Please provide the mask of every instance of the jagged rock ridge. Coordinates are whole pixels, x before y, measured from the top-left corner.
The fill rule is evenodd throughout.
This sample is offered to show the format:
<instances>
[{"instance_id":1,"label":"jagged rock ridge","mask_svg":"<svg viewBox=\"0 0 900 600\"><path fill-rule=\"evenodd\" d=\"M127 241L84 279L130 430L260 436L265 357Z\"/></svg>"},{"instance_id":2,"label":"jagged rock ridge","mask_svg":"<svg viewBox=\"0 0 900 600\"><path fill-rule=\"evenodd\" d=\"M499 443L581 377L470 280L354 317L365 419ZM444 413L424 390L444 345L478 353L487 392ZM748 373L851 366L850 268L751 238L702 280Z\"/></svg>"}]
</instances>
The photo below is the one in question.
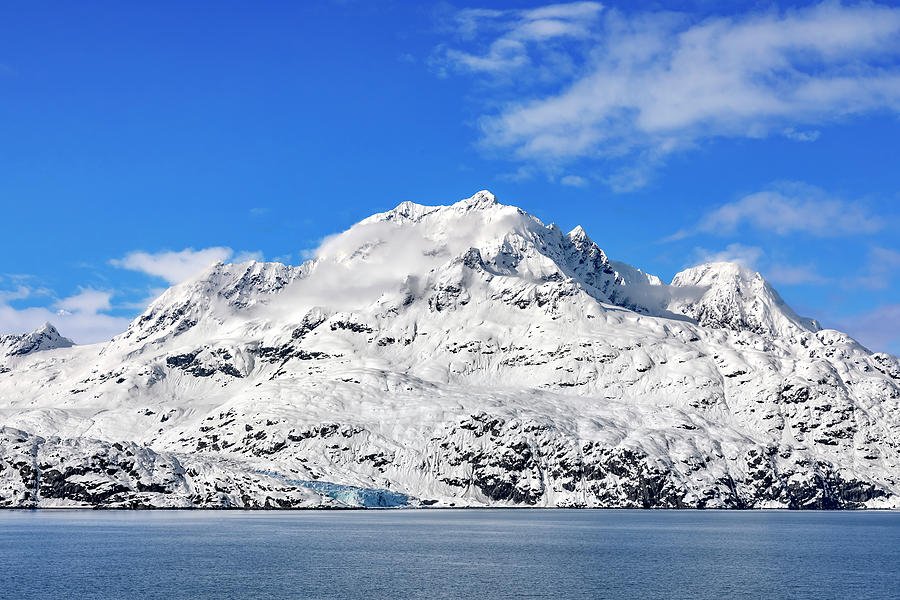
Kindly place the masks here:
<instances>
[{"instance_id":1,"label":"jagged rock ridge","mask_svg":"<svg viewBox=\"0 0 900 600\"><path fill-rule=\"evenodd\" d=\"M46 323L37 329L29 333L21 334L10 334L0 336L0 357L9 357L22 356L36 352L74 346L72 340L62 336L52 324Z\"/></svg>"}]
</instances>

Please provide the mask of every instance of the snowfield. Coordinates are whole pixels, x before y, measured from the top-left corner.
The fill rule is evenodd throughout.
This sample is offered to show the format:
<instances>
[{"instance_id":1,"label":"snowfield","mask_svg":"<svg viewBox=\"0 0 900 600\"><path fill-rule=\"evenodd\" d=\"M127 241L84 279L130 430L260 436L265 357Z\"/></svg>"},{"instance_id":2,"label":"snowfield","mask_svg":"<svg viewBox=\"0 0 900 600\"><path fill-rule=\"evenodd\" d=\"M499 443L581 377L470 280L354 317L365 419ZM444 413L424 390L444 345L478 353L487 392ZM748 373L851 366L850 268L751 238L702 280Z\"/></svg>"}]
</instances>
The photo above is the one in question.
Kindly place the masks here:
<instances>
[{"instance_id":1,"label":"snowfield","mask_svg":"<svg viewBox=\"0 0 900 600\"><path fill-rule=\"evenodd\" d=\"M0 506L221 507L469 506L811 508L900 508L900 362L892 355L871 353L848 336L796 315L760 275L728 262L702 265L677 274L671 284L608 257L580 227L567 234L481 192L450 206L399 205L326 240L315 259L297 267L276 263L216 264L193 279L166 291L120 335L102 345L74 346L50 326L24 336L0 337Z\"/></svg>"}]
</instances>

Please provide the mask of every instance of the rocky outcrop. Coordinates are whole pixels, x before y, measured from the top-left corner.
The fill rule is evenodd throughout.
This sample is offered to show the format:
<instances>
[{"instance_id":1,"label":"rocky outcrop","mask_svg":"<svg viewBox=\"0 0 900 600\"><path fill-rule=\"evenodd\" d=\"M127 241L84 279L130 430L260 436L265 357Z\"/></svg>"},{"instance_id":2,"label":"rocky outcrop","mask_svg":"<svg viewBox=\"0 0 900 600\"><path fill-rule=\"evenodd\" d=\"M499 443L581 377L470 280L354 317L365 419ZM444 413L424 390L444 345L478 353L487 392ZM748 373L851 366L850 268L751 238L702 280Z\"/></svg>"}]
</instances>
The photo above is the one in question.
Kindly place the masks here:
<instances>
[{"instance_id":1,"label":"rocky outcrop","mask_svg":"<svg viewBox=\"0 0 900 600\"><path fill-rule=\"evenodd\" d=\"M23 334L10 334L0 336L0 359L7 357L19 357L41 351L72 347L74 343L69 338L63 337L51 323L46 323L37 329L29 333Z\"/></svg>"},{"instance_id":2,"label":"rocky outcrop","mask_svg":"<svg viewBox=\"0 0 900 600\"><path fill-rule=\"evenodd\" d=\"M9 428L0 428L0 507L15 508L51 507L160 508L296 508L320 506L341 506L341 504L308 489L286 483L278 478L249 472L227 461L204 461L157 452L131 442L105 442L87 439L64 440L57 438L47 439Z\"/></svg>"}]
</instances>

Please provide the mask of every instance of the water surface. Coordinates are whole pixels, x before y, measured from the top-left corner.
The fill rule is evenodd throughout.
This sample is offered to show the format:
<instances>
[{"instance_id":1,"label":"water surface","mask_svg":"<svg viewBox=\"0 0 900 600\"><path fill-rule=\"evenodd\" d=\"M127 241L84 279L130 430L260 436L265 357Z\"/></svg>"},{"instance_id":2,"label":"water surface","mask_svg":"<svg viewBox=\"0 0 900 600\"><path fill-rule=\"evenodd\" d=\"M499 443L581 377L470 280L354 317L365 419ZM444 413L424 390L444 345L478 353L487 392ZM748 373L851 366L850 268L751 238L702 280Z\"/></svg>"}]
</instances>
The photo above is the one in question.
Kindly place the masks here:
<instances>
[{"instance_id":1,"label":"water surface","mask_svg":"<svg viewBox=\"0 0 900 600\"><path fill-rule=\"evenodd\" d=\"M868 598L900 598L900 512L873 512L500 510L373 510L367 511L254 512L204 511L0 511L0 598L479 598Z\"/></svg>"}]
</instances>

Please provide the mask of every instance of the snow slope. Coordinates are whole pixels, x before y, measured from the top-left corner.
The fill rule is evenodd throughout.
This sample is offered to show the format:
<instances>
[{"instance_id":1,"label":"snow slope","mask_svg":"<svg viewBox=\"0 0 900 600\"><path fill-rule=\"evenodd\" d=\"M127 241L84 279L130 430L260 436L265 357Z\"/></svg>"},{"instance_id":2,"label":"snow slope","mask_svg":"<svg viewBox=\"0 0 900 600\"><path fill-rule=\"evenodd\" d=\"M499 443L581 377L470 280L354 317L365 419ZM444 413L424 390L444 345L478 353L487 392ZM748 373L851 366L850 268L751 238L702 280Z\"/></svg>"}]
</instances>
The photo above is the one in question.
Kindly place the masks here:
<instances>
[{"instance_id":1,"label":"snow slope","mask_svg":"<svg viewBox=\"0 0 900 600\"><path fill-rule=\"evenodd\" d=\"M166 291L120 335L104 344L0 356L0 505L56 505L292 507L375 505L496 506L779 507L831 508L900 507L900 364L894 356L872 353L847 336L796 315L760 275L726 262L704 265L679 273L670 284L607 256L580 227L568 233L482 192L449 206L398 205L324 241L316 259L297 267L274 263L216 264L193 279Z\"/></svg>"}]
</instances>

